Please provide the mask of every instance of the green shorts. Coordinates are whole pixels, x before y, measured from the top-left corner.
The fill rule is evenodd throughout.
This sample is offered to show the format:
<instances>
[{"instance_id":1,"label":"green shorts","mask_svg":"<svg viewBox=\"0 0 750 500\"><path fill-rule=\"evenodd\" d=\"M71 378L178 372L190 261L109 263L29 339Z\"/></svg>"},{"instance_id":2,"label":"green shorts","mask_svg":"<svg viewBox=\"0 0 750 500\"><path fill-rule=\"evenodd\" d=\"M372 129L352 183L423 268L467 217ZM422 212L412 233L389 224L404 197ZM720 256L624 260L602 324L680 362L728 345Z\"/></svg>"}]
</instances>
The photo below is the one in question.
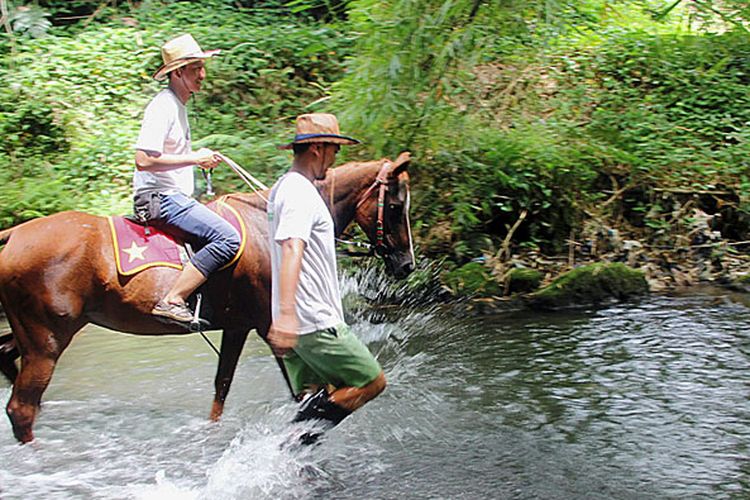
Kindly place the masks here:
<instances>
[{"instance_id":1,"label":"green shorts","mask_svg":"<svg viewBox=\"0 0 750 500\"><path fill-rule=\"evenodd\" d=\"M347 325L341 324L339 326L299 336L298 343L294 350L286 354L283 359L294 393L299 395L306 387L330 384L337 388L346 387L363 387L373 381L381 373L382 368L366 346L352 333Z\"/></svg>"}]
</instances>

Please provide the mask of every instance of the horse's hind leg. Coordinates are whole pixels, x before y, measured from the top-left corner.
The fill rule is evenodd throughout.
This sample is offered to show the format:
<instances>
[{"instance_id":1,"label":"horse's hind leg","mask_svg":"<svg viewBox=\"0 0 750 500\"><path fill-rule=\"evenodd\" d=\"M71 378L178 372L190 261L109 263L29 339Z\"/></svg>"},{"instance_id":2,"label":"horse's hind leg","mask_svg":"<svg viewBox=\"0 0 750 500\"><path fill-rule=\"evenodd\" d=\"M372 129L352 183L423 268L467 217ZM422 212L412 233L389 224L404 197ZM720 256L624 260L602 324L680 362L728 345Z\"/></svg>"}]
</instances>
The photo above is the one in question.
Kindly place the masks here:
<instances>
[{"instance_id":1,"label":"horse's hind leg","mask_svg":"<svg viewBox=\"0 0 750 500\"><path fill-rule=\"evenodd\" d=\"M15 437L24 444L34 439L32 428L38 412L42 395L50 380L58 358L52 357L33 355L23 357L21 370L14 385L12 395L7 406L6 411L11 423Z\"/></svg>"},{"instance_id":2,"label":"horse's hind leg","mask_svg":"<svg viewBox=\"0 0 750 500\"><path fill-rule=\"evenodd\" d=\"M48 327L38 324L27 324L23 326L18 322L12 321L19 342L18 346L21 353L21 369L15 380L11 397L6 408L6 412L11 422L15 437L24 444L33 440L33 425L37 415L43 393L47 388L60 355L69 343L73 335L56 336Z\"/></svg>"}]
</instances>

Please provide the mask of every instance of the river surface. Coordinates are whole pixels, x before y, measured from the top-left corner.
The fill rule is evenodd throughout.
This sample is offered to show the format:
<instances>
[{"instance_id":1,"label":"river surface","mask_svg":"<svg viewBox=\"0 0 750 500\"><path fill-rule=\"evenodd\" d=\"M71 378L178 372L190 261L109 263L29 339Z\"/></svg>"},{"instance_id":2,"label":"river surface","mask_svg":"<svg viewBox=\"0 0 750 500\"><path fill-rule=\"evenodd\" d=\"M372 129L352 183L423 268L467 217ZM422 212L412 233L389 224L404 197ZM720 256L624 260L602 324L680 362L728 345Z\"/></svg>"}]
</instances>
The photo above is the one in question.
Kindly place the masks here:
<instances>
[{"instance_id":1,"label":"river surface","mask_svg":"<svg viewBox=\"0 0 750 500\"><path fill-rule=\"evenodd\" d=\"M161 499L367 498L534 499L750 498L750 309L747 298L726 293L700 294L656 298L594 310L548 314L526 312L474 317L440 307L405 308L387 317L364 308L352 318L354 332L364 340L383 365L390 385L384 394L328 433L320 445L303 449L284 448L295 409L269 350L253 335L244 351L221 423L208 423L216 356L199 336L148 338L125 335L90 326L80 333L61 359L45 398L32 445L18 446L5 416L0 414L0 499ZM0 381L0 399L5 403L11 394L9 384ZM208 334L218 344L219 333Z\"/></svg>"}]
</instances>

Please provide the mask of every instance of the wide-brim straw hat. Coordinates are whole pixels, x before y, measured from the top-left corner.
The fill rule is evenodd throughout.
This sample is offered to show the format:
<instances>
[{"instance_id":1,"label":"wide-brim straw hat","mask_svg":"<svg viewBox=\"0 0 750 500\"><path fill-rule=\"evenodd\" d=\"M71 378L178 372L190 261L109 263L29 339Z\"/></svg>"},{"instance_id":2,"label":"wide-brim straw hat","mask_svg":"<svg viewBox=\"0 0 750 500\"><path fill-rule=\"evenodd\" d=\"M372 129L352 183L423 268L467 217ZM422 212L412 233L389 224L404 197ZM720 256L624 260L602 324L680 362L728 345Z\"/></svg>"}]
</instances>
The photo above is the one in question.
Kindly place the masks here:
<instances>
[{"instance_id":1,"label":"wide-brim straw hat","mask_svg":"<svg viewBox=\"0 0 750 500\"><path fill-rule=\"evenodd\" d=\"M153 78L160 81L165 79L168 73L193 62L198 60L210 58L219 54L221 50L215 50L203 51L194 38L189 34L185 34L166 42L161 49L163 64L154 74Z\"/></svg>"},{"instance_id":2,"label":"wide-brim straw hat","mask_svg":"<svg viewBox=\"0 0 750 500\"><path fill-rule=\"evenodd\" d=\"M277 147L280 149L287 150L292 149L294 144L319 143L326 143L344 145L351 145L360 144L359 140L346 136L340 134L339 125L337 119L333 114L319 113L299 115L296 120L296 130L294 140L289 143Z\"/></svg>"}]
</instances>

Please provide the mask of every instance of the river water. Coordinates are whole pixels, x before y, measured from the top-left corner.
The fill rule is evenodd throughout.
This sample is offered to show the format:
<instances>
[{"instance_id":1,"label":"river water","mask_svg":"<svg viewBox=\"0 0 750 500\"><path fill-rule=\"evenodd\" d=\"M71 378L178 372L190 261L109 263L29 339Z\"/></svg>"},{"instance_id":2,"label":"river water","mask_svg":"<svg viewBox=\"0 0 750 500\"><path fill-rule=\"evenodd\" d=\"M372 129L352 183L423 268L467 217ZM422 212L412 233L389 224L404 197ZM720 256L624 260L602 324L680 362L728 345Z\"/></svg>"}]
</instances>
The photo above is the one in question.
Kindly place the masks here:
<instances>
[{"instance_id":1,"label":"river water","mask_svg":"<svg viewBox=\"0 0 750 500\"><path fill-rule=\"evenodd\" d=\"M464 498L531 499L750 498L750 378L750 305L747 297L721 292L646 299L640 302L594 310L547 314L522 312L476 317L438 306L405 308L387 316L364 307L352 318L353 328L382 362L390 384L385 393L330 432L320 445L300 450L281 447L293 430L288 424L295 411L269 349L253 336L246 347L220 424L208 423L216 356L199 336L148 338L123 335L91 326L82 331L60 360L35 428L37 440L23 447L15 443L7 419L0 417L0 498L201 499L324 498ZM7 382L0 382L0 401L6 402L11 392ZM208 335L219 343L218 332Z\"/></svg>"}]
</instances>

